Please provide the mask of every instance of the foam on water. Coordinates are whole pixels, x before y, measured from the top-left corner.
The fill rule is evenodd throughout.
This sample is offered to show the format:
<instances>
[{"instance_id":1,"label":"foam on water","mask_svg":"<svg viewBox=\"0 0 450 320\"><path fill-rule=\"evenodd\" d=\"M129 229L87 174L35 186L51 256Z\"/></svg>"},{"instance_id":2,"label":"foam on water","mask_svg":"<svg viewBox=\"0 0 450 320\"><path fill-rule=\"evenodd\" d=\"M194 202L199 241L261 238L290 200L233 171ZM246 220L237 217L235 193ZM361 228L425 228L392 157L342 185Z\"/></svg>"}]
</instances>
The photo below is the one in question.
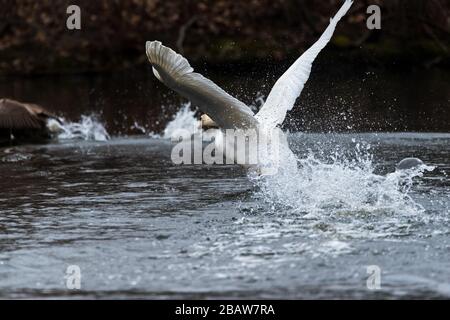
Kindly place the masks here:
<instances>
[{"instance_id":1,"label":"foam on water","mask_svg":"<svg viewBox=\"0 0 450 320\"><path fill-rule=\"evenodd\" d=\"M310 151L303 157L297 158L298 170L291 171L281 170L276 175L263 177L250 177L257 189L253 196L255 199L254 206L246 211L270 213L290 217L296 216L301 218L301 228L314 229L320 220L320 227L324 232L333 234L332 239L342 239L358 237L370 238L400 236L408 234L416 223L426 223L427 216L423 207L415 201L411 195L411 186L427 171L433 171L434 167L423 165L419 167L407 170L394 171L385 175L375 173L376 166L368 144L361 143L355 143L353 150L345 152L341 151L332 152L328 157L323 158L316 152Z\"/></svg>"},{"instance_id":2,"label":"foam on water","mask_svg":"<svg viewBox=\"0 0 450 320\"><path fill-rule=\"evenodd\" d=\"M195 116L195 111L191 110L191 103L185 103L179 111L175 115L171 121L169 122L164 130L162 137L165 139L170 139L176 132L181 130L185 130L191 134L193 134L196 132L198 125L198 120Z\"/></svg>"},{"instance_id":3,"label":"foam on water","mask_svg":"<svg viewBox=\"0 0 450 320\"><path fill-rule=\"evenodd\" d=\"M93 115L82 115L79 122L72 122L62 119L62 124L59 124L56 120L50 119L48 125L51 130L57 132L57 139L62 140L77 140L106 141L110 139L110 137L104 126L100 121L97 116Z\"/></svg>"},{"instance_id":4,"label":"foam on water","mask_svg":"<svg viewBox=\"0 0 450 320\"><path fill-rule=\"evenodd\" d=\"M424 171L435 169L425 165L413 169L393 172L383 176L375 173L375 167L369 146L362 147L358 142L352 154L341 154L335 151L327 160L319 159L311 150L305 158L298 159L298 172L287 172L281 169L278 175L266 177L253 177L253 180L260 190L260 194L265 201L273 204L291 207L298 211L313 214L328 212L332 209L336 211L357 211L372 212L383 210L406 213L416 213L422 209L408 194L415 178L423 175Z\"/></svg>"}]
</instances>

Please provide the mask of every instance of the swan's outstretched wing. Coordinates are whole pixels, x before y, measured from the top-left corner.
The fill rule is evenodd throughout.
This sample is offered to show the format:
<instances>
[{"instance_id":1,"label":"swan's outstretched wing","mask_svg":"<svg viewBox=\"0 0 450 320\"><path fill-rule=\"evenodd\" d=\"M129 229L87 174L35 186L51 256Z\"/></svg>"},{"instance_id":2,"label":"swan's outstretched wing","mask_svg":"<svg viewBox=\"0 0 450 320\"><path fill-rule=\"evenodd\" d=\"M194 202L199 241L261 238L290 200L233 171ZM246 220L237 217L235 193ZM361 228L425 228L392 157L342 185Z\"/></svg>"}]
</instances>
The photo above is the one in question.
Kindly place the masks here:
<instances>
[{"instance_id":1,"label":"swan's outstretched wing","mask_svg":"<svg viewBox=\"0 0 450 320\"><path fill-rule=\"evenodd\" d=\"M352 5L352 0L346 0L343 5L334 17L330 21L329 25L317 42L306 51L277 81L270 93L264 105L256 116L259 122L268 127L274 127L284 121L287 111L291 110L296 100L300 95L303 88L310 75L312 63L323 48L324 48L331 38L338 22L346 13Z\"/></svg>"},{"instance_id":2,"label":"swan's outstretched wing","mask_svg":"<svg viewBox=\"0 0 450 320\"><path fill-rule=\"evenodd\" d=\"M155 75L160 81L186 98L199 107L202 111L208 115L223 129L232 128L254 128L257 124L257 120L254 118L253 113L245 104L227 93L214 83L200 74L195 72L186 59L169 48L164 46L158 41L146 42L146 50L148 58L153 67L153 71Z\"/></svg>"}]
</instances>

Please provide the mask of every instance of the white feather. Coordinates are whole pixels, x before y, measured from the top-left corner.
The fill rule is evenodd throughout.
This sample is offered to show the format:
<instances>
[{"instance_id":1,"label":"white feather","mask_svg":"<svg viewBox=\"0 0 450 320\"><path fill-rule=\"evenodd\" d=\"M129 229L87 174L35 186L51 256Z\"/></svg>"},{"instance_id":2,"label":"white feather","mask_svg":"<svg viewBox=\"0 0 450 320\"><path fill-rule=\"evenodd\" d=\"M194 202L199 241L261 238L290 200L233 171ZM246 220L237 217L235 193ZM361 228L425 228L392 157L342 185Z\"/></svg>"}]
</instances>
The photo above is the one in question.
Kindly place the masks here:
<instances>
[{"instance_id":1,"label":"white feather","mask_svg":"<svg viewBox=\"0 0 450 320\"><path fill-rule=\"evenodd\" d=\"M273 128L284 121L287 111L292 109L296 100L300 95L306 82L310 75L312 64L319 53L327 44L330 40L340 19L347 13L353 2L350 0L346 0L333 19L331 19L329 25L317 42L306 51L277 81L271 91L264 105L256 116L257 120L263 125L268 128Z\"/></svg>"},{"instance_id":2,"label":"white feather","mask_svg":"<svg viewBox=\"0 0 450 320\"><path fill-rule=\"evenodd\" d=\"M222 129L233 128L255 128L258 124L251 109L243 103L226 92L210 80L198 73L196 73L185 58L171 49L163 45L158 41L150 41L146 43L146 50L148 58L153 68L153 72L157 79L189 100L212 118Z\"/></svg>"}]
</instances>

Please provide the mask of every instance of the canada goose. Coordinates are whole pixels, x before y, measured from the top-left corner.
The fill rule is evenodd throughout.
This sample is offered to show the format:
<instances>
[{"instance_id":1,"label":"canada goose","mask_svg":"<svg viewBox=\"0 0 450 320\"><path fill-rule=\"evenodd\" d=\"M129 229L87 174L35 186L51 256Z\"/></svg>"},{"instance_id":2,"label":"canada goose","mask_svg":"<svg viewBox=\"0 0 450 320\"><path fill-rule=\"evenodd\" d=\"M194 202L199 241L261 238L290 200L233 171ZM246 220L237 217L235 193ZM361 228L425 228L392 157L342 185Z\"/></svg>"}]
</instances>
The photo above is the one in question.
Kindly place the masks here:
<instances>
[{"instance_id":1,"label":"canada goose","mask_svg":"<svg viewBox=\"0 0 450 320\"><path fill-rule=\"evenodd\" d=\"M42 142L51 138L50 130L47 126L47 120L50 119L60 120L42 107L35 104L26 103L4 98L0 100L0 145L5 145L25 143Z\"/></svg>"}]
</instances>

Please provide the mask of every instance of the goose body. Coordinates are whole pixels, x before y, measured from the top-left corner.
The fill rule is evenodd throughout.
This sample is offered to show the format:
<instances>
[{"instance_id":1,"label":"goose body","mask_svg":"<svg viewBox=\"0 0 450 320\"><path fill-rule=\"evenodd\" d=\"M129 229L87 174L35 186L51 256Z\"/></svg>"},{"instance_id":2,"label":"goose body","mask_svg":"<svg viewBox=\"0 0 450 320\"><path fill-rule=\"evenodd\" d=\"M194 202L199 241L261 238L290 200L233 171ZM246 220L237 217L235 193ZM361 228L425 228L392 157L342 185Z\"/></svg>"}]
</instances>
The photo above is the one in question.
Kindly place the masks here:
<instances>
[{"instance_id":1,"label":"goose body","mask_svg":"<svg viewBox=\"0 0 450 320\"><path fill-rule=\"evenodd\" d=\"M35 104L25 103L5 98L0 99L0 145L5 145L21 143L40 142L47 140L51 137L49 129L47 127L47 120L51 118L58 119L42 107Z\"/></svg>"}]
</instances>

